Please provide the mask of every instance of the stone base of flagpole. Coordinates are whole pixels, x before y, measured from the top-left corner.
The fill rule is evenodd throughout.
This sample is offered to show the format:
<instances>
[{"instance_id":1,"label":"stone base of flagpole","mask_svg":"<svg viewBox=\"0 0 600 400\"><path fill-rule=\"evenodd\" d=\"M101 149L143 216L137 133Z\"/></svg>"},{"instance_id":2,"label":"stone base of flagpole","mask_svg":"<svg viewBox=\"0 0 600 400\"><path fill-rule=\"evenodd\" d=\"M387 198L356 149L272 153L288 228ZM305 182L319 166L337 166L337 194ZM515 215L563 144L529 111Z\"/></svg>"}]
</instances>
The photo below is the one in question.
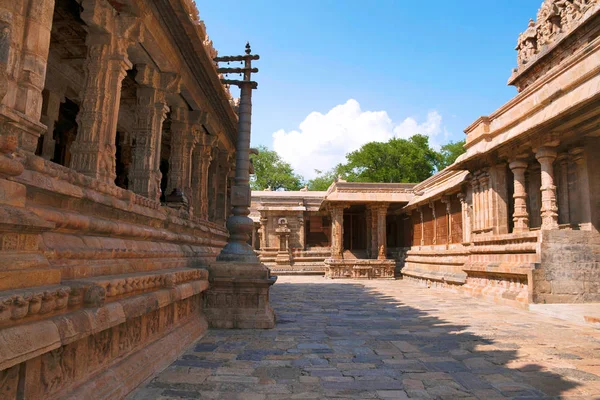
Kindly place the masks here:
<instances>
[{"instance_id":1,"label":"stone base of flagpole","mask_svg":"<svg viewBox=\"0 0 600 400\"><path fill-rule=\"evenodd\" d=\"M269 270L263 263L246 263L219 261L208 266L209 273L210 289L205 293L204 310L210 328L227 329L231 328L248 329L269 329L275 327L275 314L269 303L269 288L276 282L276 277L272 277Z\"/></svg>"}]
</instances>

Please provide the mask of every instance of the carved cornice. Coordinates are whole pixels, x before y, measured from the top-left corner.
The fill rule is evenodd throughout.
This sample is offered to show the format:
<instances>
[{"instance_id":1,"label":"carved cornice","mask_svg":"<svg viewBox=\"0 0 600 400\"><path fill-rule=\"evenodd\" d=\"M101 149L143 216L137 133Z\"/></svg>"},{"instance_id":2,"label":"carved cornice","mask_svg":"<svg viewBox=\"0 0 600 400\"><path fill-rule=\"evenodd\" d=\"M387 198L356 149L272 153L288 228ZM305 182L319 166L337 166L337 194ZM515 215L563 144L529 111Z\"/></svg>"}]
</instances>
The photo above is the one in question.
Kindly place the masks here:
<instances>
[{"instance_id":1,"label":"carved cornice","mask_svg":"<svg viewBox=\"0 0 600 400\"><path fill-rule=\"evenodd\" d=\"M517 58L518 64L509 80L509 84L517 86L520 92L551 68L561 63L563 58L562 54L570 54L588 42L584 39L591 32L582 32L580 28L600 11L600 0L545 0L538 12L536 21L530 20L528 27L524 32L519 35L516 49L518 53ZM555 53L558 46L569 51L563 51L550 57L545 57L551 53ZM542 61L543 58L548 60Z\"/></svg>"},{"instance_id":2,"label":"carved cornice","mask_svg":"<svg viewBox=\"0 0 600 400\"><path fill-rule=\"evenodd\" d=\"M190 0L158 0L154 2L167 30L172 36L175 43L179 48L183 60L189 67L202 93L207 99L212 109L210 113L221 123L224 132L230 143L236 143L237 129L237 117L229 102L230 96L221 83L212 59L206 50L203 42L206 38L198 28L200 22L193 17L197 11L190 7ZM187 7L186 19L182 18L181 7ZM193 35L190 30L196 31ZM198 51L200 47L203 51Z\"/></svg>"}]
</instances>

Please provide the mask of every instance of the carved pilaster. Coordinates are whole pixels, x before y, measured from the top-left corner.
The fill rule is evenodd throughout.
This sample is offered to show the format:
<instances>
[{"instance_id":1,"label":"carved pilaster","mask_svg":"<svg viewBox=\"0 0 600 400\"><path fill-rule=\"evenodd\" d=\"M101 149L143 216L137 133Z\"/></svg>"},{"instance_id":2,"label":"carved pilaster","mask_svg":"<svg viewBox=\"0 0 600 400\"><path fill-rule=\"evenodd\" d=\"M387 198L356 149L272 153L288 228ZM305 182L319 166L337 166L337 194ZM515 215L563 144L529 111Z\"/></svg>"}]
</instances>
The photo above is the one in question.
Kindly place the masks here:
<instances>
[{"instance_id":1,"label":"carved pilaster","mask_svg":"<svg viewBox=\"0 0 600 400\"><path fill-rule=\"evenodd\" d=\"M570 209L569 200L568 177L569 156L568 153L563 153L557 156L557 162L559 167L557 183L558 183L558 220L560 224L569 224L570 222L569 207Z\"/></svg>"},{"instance_id":2,"label":"carved pilaster","mask_svg":"<svg viewBox=\"0 0 600 400\"><path fill-rule=\"evenodd\" d=\"M541 147L536 149L535 156L541 166L541 183L542 205L541 209L542 223L541 228L547 230L558 229L558 209L556 203L556 187L554 184L554 176L553 163L557 156L556 151L550 147Z\"/></svg>"},{"instance_id":3,"label":"carved pilaster","mask_svg":"<svg viewBox=\"0 0 600 400\"><path fill-rule=\"evenodd\" d=\"M462 240L466 243L470 242L471 231L472 229L472 224L470 215L469 210L469 205L465 194L461 192L457 196L461 203L461 210L463 231L463 235Z\"/></svg>"},{"instance_id":4,"label":"carved pilaster","mask_svg":"<svg viewBox=\"0 0 600 400\"><path fill-rule=\"evenodd\" d=\"M514 160L508 165L514 176L514 192L513 197L514 201L513 222L513 232L517 233L527 231L529 230L529 218L527 210L527 195L525 179L525 174L528 165L527 162L520 160Z\"/></svg>"},{"instance_id":5,"label":"carved pilaster","mask_svg":"<svg viewBox=\"0 0 600 400\"><path fill-rule=\"evenodd\" d=\"M585 153L585 149L581 147L570 149L569 153L574 164L576 173L577 206L573 209L577 212L573 219L579 226L580 229L588 229L591 225L590 190L590 181Z\"/></svg>"},{"instance_id":6,"label":"carved pilaster","mask_svg":"<svg viewBox=\"0 0 600 400\"><path fill-rule=\"evenodd\" d=\"M188 119L188 109L177 108L171 110L171 149L169 159L169 176L167 190L168 195L175 189L180 189L186 197L191 198L191 180L192 158L192 152L196 143L196 136Z\"/></svg>"},{"instance_id":7,"label":"carved pilaster","mask_svg":"<svg viewBox=\"0 0 600 400\"><path fill-rule=\"evenodd\" d=\"M332 204L329 208L331 215L332 222L331 237L331 257L334 259L343 259L343 217L344 209L348 207L347 205L343 204Z\"/></svg>"},{"instance_id":8,"label":"carved pilaster","mask_svg":"<svg viewBox=\"0 0 600 400\"><path fill-rule=\"evenodd\" d=\"M208 183L209 185L209 169L212 159L213 147L216 142L216 138L201 131L198 135L198 141L193 153L193 162L196 166L197 175L192 177L192 186L195 191L193 195L194 203L194 207L201 219L208 220L209 190Z\"/></svg>"},{"instance_id":9,"label":"carved pilaster","mask_svg":"<svg viewBox=\"0 0 600 400\"><path fill-rule=\"evenodd\" d=\"M387 241L386 222L387 212L389 205L387 204L382 204L377 206L376 210L377 224L377 240L378 244L377 253L377 259L381 260L383 259L387 259Z\"/></svg>"},{"instance_id":10,"label":"carved pilaster","mask_svg":"<svg viewBox=\"0 0 600 400\"><path fill-rule=\"evenodd\" d=\"M85 0L83 4L82 18L91 29L86 38L88 50L84 65L85 81L81 94L81 108L77 118L79 129L76 139L71 148L71 168L107 183L114 183L116 175L115 144L116 129L120 102L122 81L126 75L126 71L132 67L127 54L128 47L141 39L141 26L139 20L131 16L117 13L107 2Z\"/></svg>"},{"instance_id":11,"label":"carved pilaster","mask_svg":"<svg viewBox=\"0 0 600 400\"><path fill-rule=\"evenodd\" d=\"M267 237L268 232L267 231L267 227L268 219L266 218L260 218L260 231L259 229L260 235L260 249L263 250L268 246Z\"/></svg>"},{"instance_id":12,"label":"carved pilaster","mask_svg":"<svg viewBox=\"0 0 600 400\"><path fill-rule=\"evenodd\" d=\"M478 178L475 175L471 180L472 189L473 219L473 231L478 232L481 228L481 222L480 201L480 187Z\"/></svg>"}]
</instances>

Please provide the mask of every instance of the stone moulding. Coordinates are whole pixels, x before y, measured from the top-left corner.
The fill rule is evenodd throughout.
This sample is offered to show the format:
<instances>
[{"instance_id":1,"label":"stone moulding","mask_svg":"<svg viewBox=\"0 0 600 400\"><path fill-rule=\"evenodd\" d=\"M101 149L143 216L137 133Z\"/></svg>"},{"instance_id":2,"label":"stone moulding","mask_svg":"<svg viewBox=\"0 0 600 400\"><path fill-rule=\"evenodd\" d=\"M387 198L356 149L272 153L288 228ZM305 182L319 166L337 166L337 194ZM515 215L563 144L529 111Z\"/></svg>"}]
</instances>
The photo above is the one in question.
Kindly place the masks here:
<instances>
[{"instance_id":1,"label":"stone moulding","mask_svg":"<svg viewBox=\"0 0 600 400\"><path fill-rule=\"evenodd\" d=\"M326 278L337 279L348 278L355 279L395 279L395 273L396 261L387 259L383 260L369 259L330 259L325 260L326 270Z\"/></svg>"},{"instance_id":2,"label":"stone moulding","mask_svg":"<svg viewBox=\"0 0 600 400\"><path fill-rule=\"evenodd\" d=\"M111 399L123 397L142 381L174 360L182 350L206 331L207 323L202 310L201 294L208 289L206 271L200 271L200 279L179 283L170 287L119 299L97 307L84 308L25 324L0 329L0 340L4 344L0 349L0 372L12 378L7 387L23 387L25 398L46 398L50 399L79 398ZM14 375L10 373L15 368L21 372ZM25 382L18 383L19 378Z\"/></svg>"},{"instance_id":3,"label":"stone moulding","mask_svg":"<svg viewBox=\"0 0 600 400\"><path fill-rule=\"evenodd\" d=\"M207 281L208 274L207 270L182 268L169 270L113 276L104 276L79 280L67 281L61 285L16 290L3 293L0 297L0 328L24 321L29 321L41 316L45 318L75 310L84 307L96 307L124 296L138 294L152 290L169 289L184 283L198 280Z\"/></svg>"},{"instance_id":4,"label":"stone moulding","mask_svg":"<svg viewBox=\"0 0 600 400\"><path fill-rule=\"evenodd\" d=\"M485 298L500 303L523 308L531 301L531 290L532 274L539 262L539 230L523 233L483 236L474 236L470 245L460 249L440 249L413 247L408 253L405 266L402 270L403 277L430 287L448 287L468 293L473 296Z\"/></svg>"}]
</instances>

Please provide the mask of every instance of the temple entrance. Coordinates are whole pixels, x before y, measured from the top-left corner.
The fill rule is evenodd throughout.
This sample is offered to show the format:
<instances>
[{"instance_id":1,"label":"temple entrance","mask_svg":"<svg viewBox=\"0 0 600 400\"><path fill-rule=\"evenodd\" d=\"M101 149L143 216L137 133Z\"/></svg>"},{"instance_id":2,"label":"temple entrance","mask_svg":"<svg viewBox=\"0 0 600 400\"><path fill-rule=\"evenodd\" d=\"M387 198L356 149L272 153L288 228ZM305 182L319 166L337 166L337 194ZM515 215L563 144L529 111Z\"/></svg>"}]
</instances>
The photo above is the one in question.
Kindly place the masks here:
<instances>
[{"instance_id":1,"label":"temple entrance","mask_svg":"<svg viewBox=\"0 0 600 400\"><path fill-rule=\"evenodd\" d=\"M367 240L367 230L365 210L366 212L365 205L355 205L344 211L343 232L344 236L343 241L344 250L348 250L358 258L366 258Z\"/></svg>"}]
</instances>

